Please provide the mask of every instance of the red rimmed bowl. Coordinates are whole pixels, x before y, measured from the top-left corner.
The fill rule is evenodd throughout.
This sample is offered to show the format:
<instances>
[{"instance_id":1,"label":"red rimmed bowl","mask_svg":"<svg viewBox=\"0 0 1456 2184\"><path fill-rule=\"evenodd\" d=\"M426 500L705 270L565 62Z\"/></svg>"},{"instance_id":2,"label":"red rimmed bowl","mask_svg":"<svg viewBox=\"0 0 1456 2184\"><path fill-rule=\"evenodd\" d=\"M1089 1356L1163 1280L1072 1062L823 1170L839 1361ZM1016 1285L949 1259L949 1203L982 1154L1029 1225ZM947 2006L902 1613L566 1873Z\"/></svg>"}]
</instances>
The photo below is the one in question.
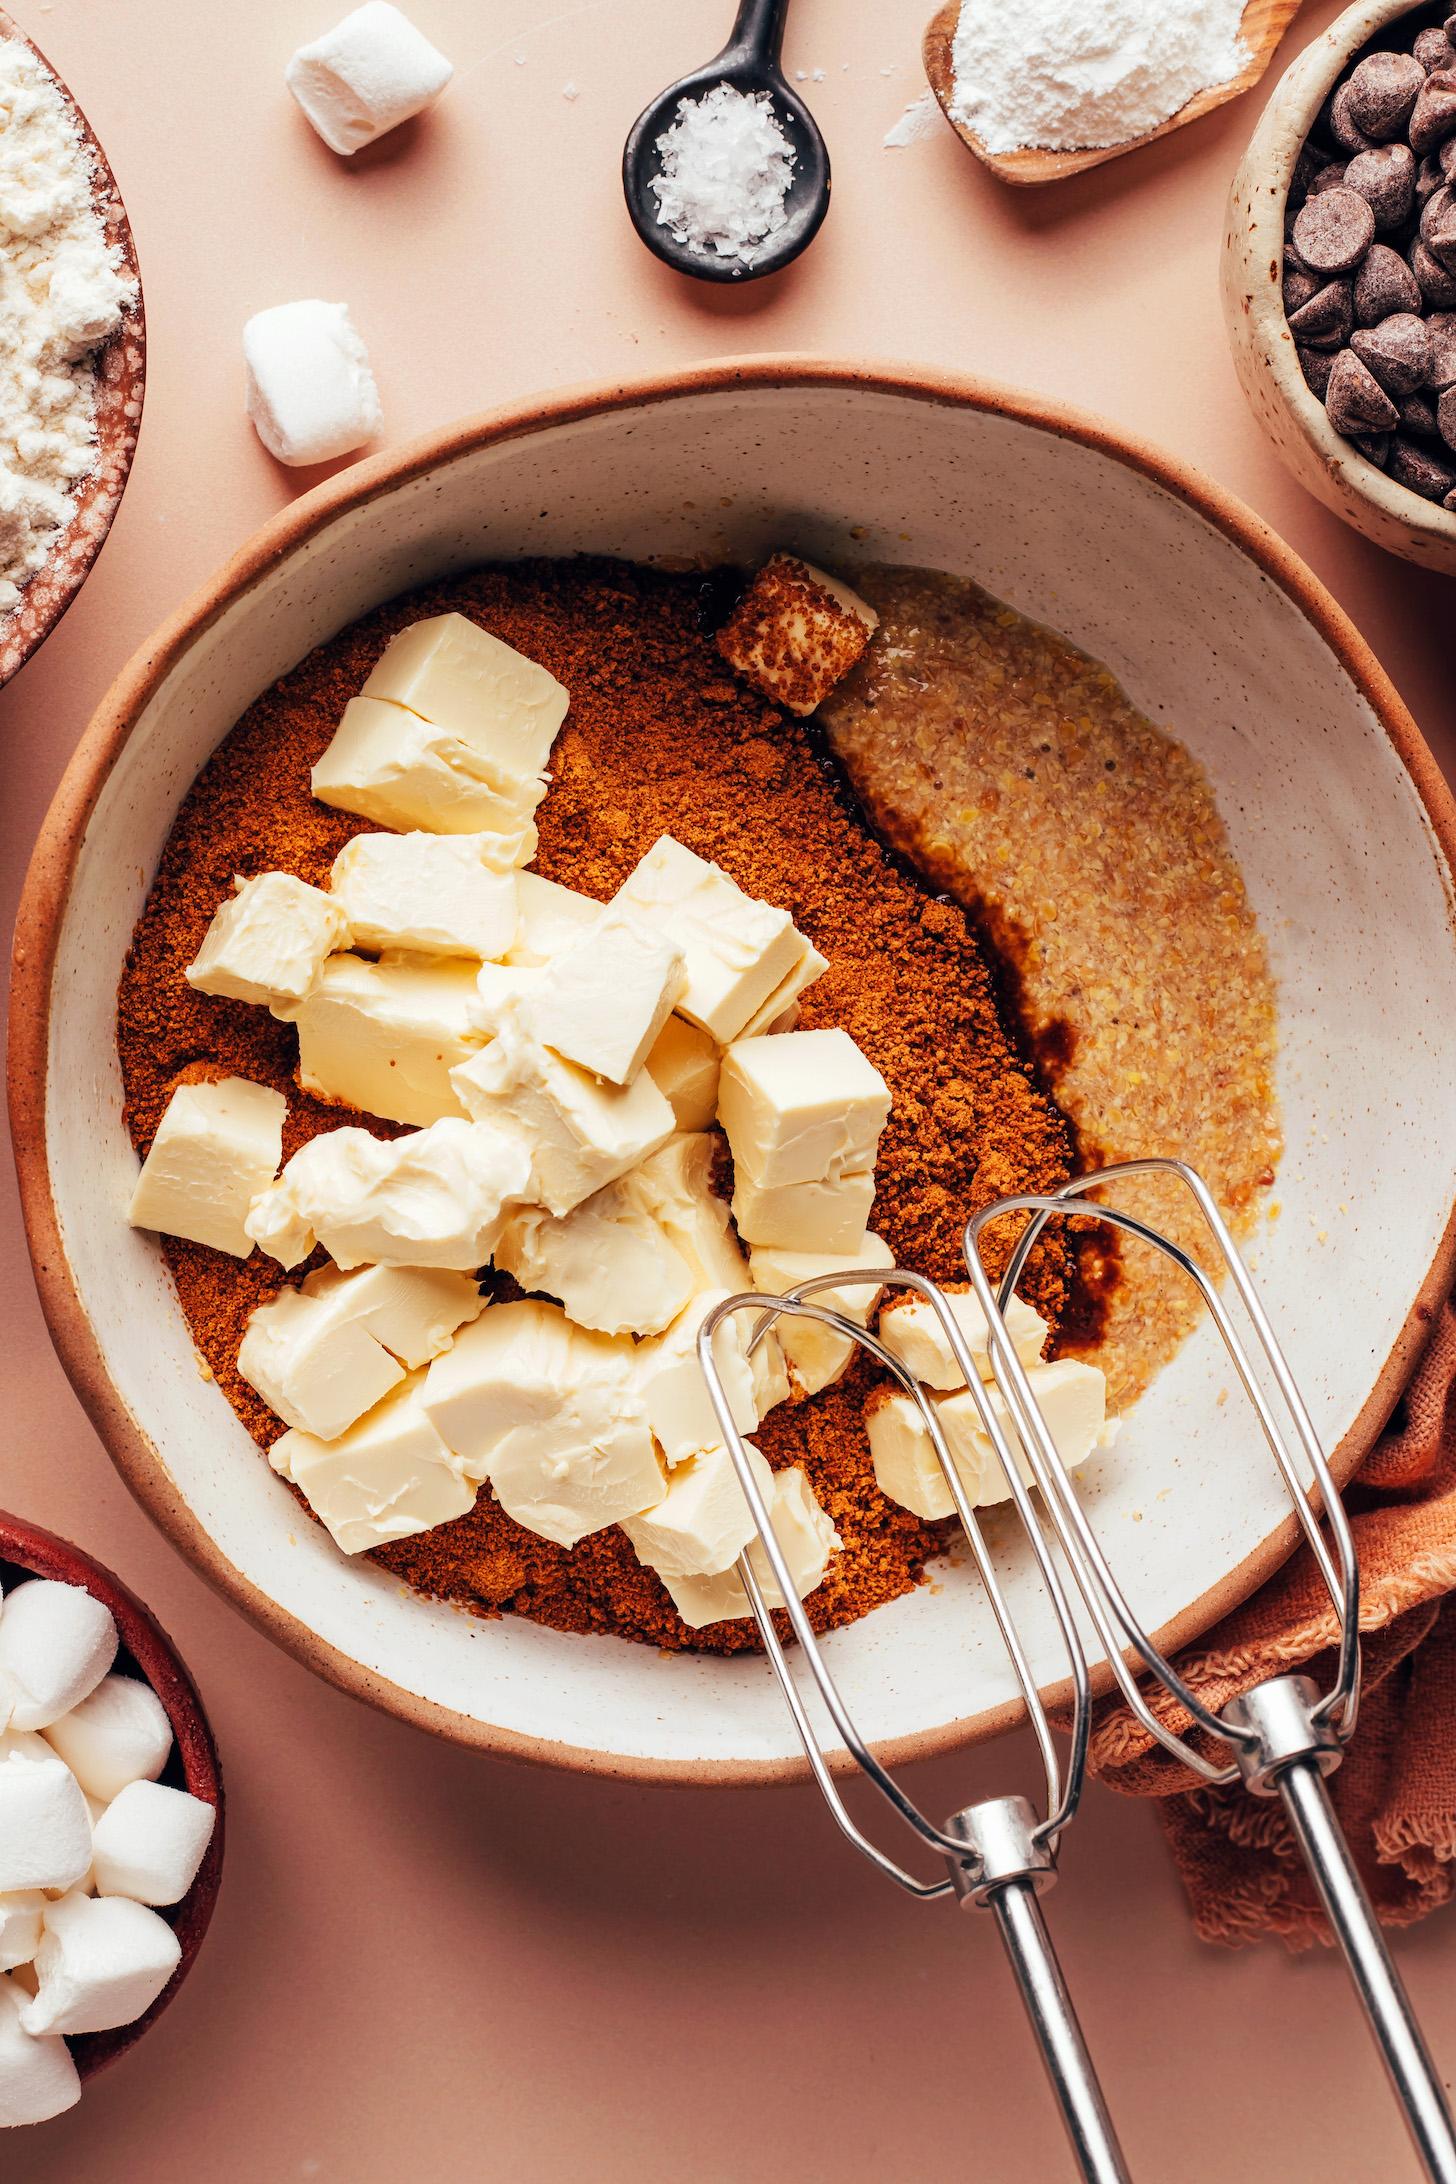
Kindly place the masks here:
<instances>
[{"instance_id":1,"label":"red rimmed bowl","mask_svg":"<svg viewBox=\"0 0 1456 2184\"><path fill-rule=\"evenodd\" d=\"M161 1780L214 1806L218 1817L200 1869L181 1903L159 1910L177 1934L182 1954L172 1978L147 2012L129 2024L106 2031L74 2036L67 2040L83 2082L135 2045L173 2000L192 1965L207 1930L219 1888L224 1842L223 1784L217 1748L199 1695L187 1670L157 1619L114 1573L72 1543L9 1514L0 1511L0 1585L7 1594L16 1583L31 1575L85 1588L109 1609L117 1625L120 1643L114 1670L147 1681L160 1699L173 1729L174 1746Z\"/></svg>"},{"instance_id":2,"label":"red rimmed bowl","mask_svg":"<svg viewBox=\"0 0 1456 2184\"><path fill-rule=\"evenodd\" d=\"M135 301L125 313L120 327L96 354L97 466L76 485L76 512L54 540L47 559L26 586L14 612L0 620L0 686L9 681L62 619L94 565L120 504L134 456L144 399L146 340L140 274L131 228L116 180L100 144L73 95L41 51L10 16L0 9L0 38L28 46L55 83L95 167L93 202L109 243L120 250L123 265L137 285Z\"/></svg>"}]
</instances>

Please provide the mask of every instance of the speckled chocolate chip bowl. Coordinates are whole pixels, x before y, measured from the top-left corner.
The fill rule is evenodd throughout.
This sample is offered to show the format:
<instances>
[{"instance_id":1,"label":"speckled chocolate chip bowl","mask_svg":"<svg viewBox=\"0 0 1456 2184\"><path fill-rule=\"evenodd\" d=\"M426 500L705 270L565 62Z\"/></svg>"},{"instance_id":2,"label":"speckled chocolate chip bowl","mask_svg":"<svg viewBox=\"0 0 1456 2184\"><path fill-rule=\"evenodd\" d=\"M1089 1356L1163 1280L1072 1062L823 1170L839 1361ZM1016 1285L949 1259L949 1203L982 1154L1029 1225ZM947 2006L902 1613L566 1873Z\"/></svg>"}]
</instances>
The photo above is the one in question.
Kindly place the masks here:
<instances>
[{"instance_id":1,"label":"speckled chocolate chip bowl","mask_svg":"<svg viewBox=\"0 0 1456 2184\"><path fill-rule=\"evenodd\" d=\"M1456 574L1456 512L1444 504L1456 456L1441 430L1441 389L1431 344L1444 340L1446 273L1448 187L1441 186L1441 150L1456 134L1445 130L1445 9L1401 0L1359 0L1301 54L1277 84L1233 181L1221 263L1225 316L1235 368L1252 408L1279 454L1300 482L1375 544L1425 566Z\"/></svg>"},{"instance_id":2,"label":"speckled chocolate chip bowl","mask_svg":"<svg viewBox=\"0 0 1456 2184\"><path fill-rule=\"evenodd\" d=\"M855 559L972 582L1103 663L1144 718L1184 748L1209 786L1267 945L1285 1035L1272 1060L1286 1143L1259 1243L1259 1279L1342 1479L1382 1425L1453 1263L1456 1158L1442 1039L1456 1005L1455 810L1417 731L1359 636L1305 567L1227 493L1111 427L1007 391L910 368L760 358L562 396L469 422L334 479L286 510L136 657L85 735L41 837L20 921L9 1083L28 1229L47 1315L67 1369L124 1477L183 1552L251 1618L321 1674L440 1736L579 1770L698 1782L757 1780L802 1770L794 1732L761 1658L673 1652L507 1616L486 1620L417 1594L369 1556L344 1557L261 1457L197 1349L159 1242L122 1222L137 1175L115 1038L116 995L131 937L189 785L258 696L374 607L488 564L586 553L665 567L753 567L782 544L822 567L852 539ZM1116 1447L1082 1476L1137 1609L1166 1645L1187 1641L1254 1588L1289 1552L1293 1520L1235 1404L1218 1401L1227 1371L1193 1338L1130 1411ZM941 1561L935 1575L827 1640L866 1734L893 1761L995 1734L1019 1718L1011 1670L970 1570ZM1063 942L1092 878L1069 825L1045 895L1009 912ZM1007 1540L1007 1581L1045 1680L1060 1673L1030 1562ZM1165 946L1153 930L1125 1002L1156 1019ZM938 792L948 805L972 775L950 708ZM1026 765L1056 767L1030 727ZM583 800L583 833L611 812ZM909 821L904 783L883 784ZM1377 1097L1365 1058L1383 1057Z\"/></svg>"}]
</instances>

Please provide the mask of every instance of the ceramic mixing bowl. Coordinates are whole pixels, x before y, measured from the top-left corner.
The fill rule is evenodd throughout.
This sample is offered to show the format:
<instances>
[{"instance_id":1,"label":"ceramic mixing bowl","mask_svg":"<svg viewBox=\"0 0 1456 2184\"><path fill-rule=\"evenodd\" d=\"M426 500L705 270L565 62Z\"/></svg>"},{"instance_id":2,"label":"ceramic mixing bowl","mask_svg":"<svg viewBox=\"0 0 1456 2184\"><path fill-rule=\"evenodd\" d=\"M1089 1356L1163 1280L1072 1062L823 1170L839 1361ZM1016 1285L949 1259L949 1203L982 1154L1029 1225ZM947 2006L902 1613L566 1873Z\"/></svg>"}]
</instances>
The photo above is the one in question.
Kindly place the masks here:
<instances>
[{"instance_id":1,"label":"ceramic mixing bowl","mask_svg":"<svg viewBox=\"0 0 1456 2184\"><path fill-rule=\"evenodd\" d=\"M1403 17L1421 12L1405 0L1358 0L1298 57L1276 85L1233 180L1226 217L1222 262L1224 315L1237 377L1271 443L1299 482L1376 545L1429 568L1456 575L1456 515L1392 480L1331 426L1323 406L1305 381L1285 315L1281 284L1285 209L1294 162L1333 85L1367 42L1397 45Z\"/></svg>"},{"instance_id":2,"label":"ceramic mixing bowl","mask_svg":"<svg viewBox=\"0 0 1456 2184\"><path fill-rule=\"evenodd\" d=\"M74 2036L68 2042L83 2081L132 2048L175 1998L199 1950L211 1918L220 1885L224 1838L222 1774L215 1743L199 1694L167 1635L149 1609L107 1568L77 1546L19 1518L0 1511L0 1588L6 1593L30 1576L83 1587L110 1609L121 1639L114 1672L139 1677L152 1685L168 1716L175 1741L161 1780L215 1806L218 1815L203 1862L183 1899L160 1914L174 1926L181 1948L181 1959L163 1992L139 2019L111 2030Z\"/></svg>"},{"instance_id":3,"label":"ceramic mixing bowl","mask_svg":"<svg viewBox=\"0 0 1456 2184\"><path fill-rule=\"evenodd\" d=\"M1109 664L1145 713L1176 730L1209 772L1266 936L1283 998L1279 1082L1288 1146L1258 1272L1327 1444L1346 1474L1383 1422L1452 1264L1456 1120L1446 1029L1456 1017L1452 802L1413 724L1353 628L1311 575L1251 514L1207 483L1107 427L986 386L906 370L775 359L702 368L676 378L559 395L467 424L349 471L291 506L143 649L104 702L69 770L38 845L20 921L11 1067L13 1118L31 1247L49 1323L72 1380L125 1478L184 1553L263 1628L336 1683L445 1736L583 1769L709 1781L790 1771L795 1737L762 1661L681 1655L428 1605L379 1566L342 1557L275 1477L196 1360L156 1239L123 1226L136 1163L124 1126L113 1026L117 978L164 839L195 773L251 699L311 647L393 593L493 556L580 553L750 560L788 541L817 560L884 559L961 571ZM1194 1338L1136 1409L1088 1487L1143 1621L1185 1640L1246 1594L1288 1552L1292 1519L1238 1403L1217 1400L1228 1374L1210 1339ZM996 1731L1017 1717L1011 1676L968 1570L939 1568L939 1580L834 1635L827 1647L869 1734L902 1758ZM1010 1548L1007 1567L1039 1666L1056 1675L1056 1653L1027 1574Z\"/></svg>"}]
</instances>

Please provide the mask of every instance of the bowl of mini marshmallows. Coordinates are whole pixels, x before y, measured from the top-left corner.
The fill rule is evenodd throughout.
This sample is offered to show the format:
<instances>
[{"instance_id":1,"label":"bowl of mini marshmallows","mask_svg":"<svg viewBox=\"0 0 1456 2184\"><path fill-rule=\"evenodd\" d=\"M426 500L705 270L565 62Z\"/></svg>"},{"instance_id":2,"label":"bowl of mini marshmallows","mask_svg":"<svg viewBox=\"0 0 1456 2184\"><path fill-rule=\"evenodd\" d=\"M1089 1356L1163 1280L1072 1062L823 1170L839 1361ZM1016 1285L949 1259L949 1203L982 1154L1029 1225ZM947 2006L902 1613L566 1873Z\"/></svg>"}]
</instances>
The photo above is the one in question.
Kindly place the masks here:
<instances>
[{"instance_id":1,"label":"bowl of mini marshmallows","mask_svg":"<svg viewBox=\"0 0 1456 2184\"><path fill-rule=\"evenodd\" d=\"M0 9L0 684L8 680L56 626L90 572L120 502L134 453L142 406L145 346L140 284L130 228L112 172L80 109L36 48Z\"/></svg>"},{"instance_id":2,"label":"bowl of mini marshmallows","mask_svg":"<svg viewBox=\"0 0 1456 2184\"><path fill-rule=\"evenodd\" d=\"M1286 72L1269 101L1232 186L1223 251L1224 312L1238 378L1274 446L1300 482L1377 545L1425 566L1456 575L1456 19L1451 0L1357 0Z\"/></svg>"},{"instance_id":3,"label":"bowl of mini marshmallows","mask_svg":"<svg viewBox=\"0 0 1456 2184\"><path fill-rule=\"evenodd\" d=\"M201 1943L217 1895L223 1844L221 1776L215 1746L197 1691L158 1622L118 1579L72 1544L0 1513L0 1936L0 2128L43 2122L76 2104L84 2081L134 2044L172 2000Z\"/></svg>"}]
</instances>

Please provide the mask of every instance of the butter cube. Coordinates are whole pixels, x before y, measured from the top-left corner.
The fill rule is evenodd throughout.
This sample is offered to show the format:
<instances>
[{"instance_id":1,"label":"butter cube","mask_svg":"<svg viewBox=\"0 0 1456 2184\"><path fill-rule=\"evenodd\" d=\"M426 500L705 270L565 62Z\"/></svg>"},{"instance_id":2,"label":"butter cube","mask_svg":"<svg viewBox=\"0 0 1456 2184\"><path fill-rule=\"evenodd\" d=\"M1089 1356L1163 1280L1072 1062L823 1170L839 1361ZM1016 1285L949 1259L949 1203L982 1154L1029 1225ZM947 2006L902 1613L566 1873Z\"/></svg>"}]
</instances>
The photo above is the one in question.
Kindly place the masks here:
<instances>
[{"instance_id":1,"label":"butter cube","mask_svg":"<svg viewBox=\"0 0 1456 2184\"><path fill-rule=\"evenodd\" d=\"M659 1222L671 1246L688 1264L696 1292L709 1288L736 1295L751 1288L748 1266L729 1225L728 1208L712 1186L717 1139L705 1133L675 1134L623 1178L623 1189Z\"/></svg>"},{"instance_id":2,"label":"butter cube","mask_svg":"<svg viewBox=\"0 0 1456 2184\"><path fill-rule=\"evenodd\" d=\"M522 871L517 885L519 920L518 935L505 960L512 965L539 968L576 942L601 918L604 906L598 901L552 881L535 872Z\"/></svg>"},{"instance_id":3,"label":"butter cube","mask_svg":"<svg viewBox=\"0 0 1456 2184\"><path fill-rule=\"evenodd\" d=\"M879 622L874 609L839 579L798 557L782 552L774 554L752 581L716 640L719 653L745 680L787 710L800 715L810 714L863 654Z\"/></svg>"},{"instance_id":4,"label":"butter cube","mask_svg":"<svg viewBox=\"0 0 1456 2184\"><path fill-rule=\"evenodd\" d=\"M798 1016L798 1000L802 993L829 968L828 960L806 940L797 963L742 1027L739 1038L757 1037L774 1030L785 1031L792 1028Z\"/></svg>"},{"instance_id":5,"label":"butter cube","mask_svg":"<svg viewBox=\"0 0 1456 2184\"><path fill-rule=\"evenodd\" d=\"M721 1443L699 1452L670 1472L664 1497L639 1515L622 1519L622 1528L642 1562L666 1578L714 1575L729 1569L758 1533L730 1453ZM769 1466L752 1443L746 1443L750 1466L764 1500L772 1507L774 1488Z\"/></svg>"},{"instance_id":6,"label":"butter cube","mask_svg":"<svg viewBox=\"0 0 1456 2184\"><path fill-rule=\"evenodd\" d=\"M424 1373L417 1373L392 1392L339 1437L326 1441L293 1428L268 1450L273 1470L296 1485L343 1553L351 1556L391 1541L413 1536L465 1514L474 1504L477 1484L464 1476L426 1414L421 1399Z\"/></svg>"},{"instance_id":7,"label":"butter cube","mask_svg":"<svg viewBox=\"0 0 1456 2184\"><path fill-rule=\"evenodd\" d=\"M348 953L332 957L303 1001L278 1005L272 1013L298 1028L300 1086L315 1096L402 1123L423 1126L466 1111L451 1085L451 1071L477 1051L484 1035L474 1022L477 964L469 959L389 953L376 963Z\"/></svg>"},{"instance_id":8,"label":"butter cube","mask_svg":"<svg viewBox=\"0 0 1456 2184\"><path fill-rule=\"evenodd\" d=\"M833 1178L774 1187L761 1186L746 1169L736 1169L732 1212L740 1235L748 1244L765 1244L822 1255L853 1251L866 1229L874 1197L874 1175L869 1172L844 1172Z\"/></svg>"},{"instance_id":9,"label":"butter cube","mask_svg":"<svg viewBox=\"0 0 1456 2184\"><path fill-rule=\"evenodd\" d=\"M282 1131L288 1105L281 1094L245 1079L230 1077L220 1081L185 1084L174 1090L144 1161L127 1210L128 1223L204 1244L245 1259L253 1248L245 1223L252 1200L273 1183L282 1155Z\"/></svg>"},{"instance_id":10,"label":"butter cube","mask_svg":"<svg viewBox=\"0 0 1456 2184\"><path fill-rule=\"evenodd\" d=\"M549 672L461 614L452 612L420 620L391 640L365 682L362 695L403 706L468 747L480 761L486 777L504 788L539 783L569 704L569 694Z\"/></svg>"},{"instance_id":11,"label":"butter cube","mask_svg":"<svg viewBox=\"0 0 1456 2184\"><path fill-rule=\"evenodd\" d=\"M876 1478L885 1495L926 1519L952 1514L954 1503L918 1408L907 1394L879 1390L867 1404L866 1423ZM1099 1369L1072 1359L1029 1367L1029 1379L1061 1461L1070 1470L1085 1462L1094 1450L1112 1445L1117 1421L1106 1421L1106 1379ZM952 1458L972 1505L985 1507L1008 1499L1011 1489L970 1390L932 1398ZM1007 1405L997 1389L986 1390L995 1415L1005 1428L1024 1484L1031 1485L1032 1475Z\"/></svg>"},{"instance_id":12,"label":"butter cube","mask_svg":"<svg viewBox=\"0 0 1456 2184\"><path fill-rule=\"evenodd\" d=\"M724 1053L718 1108L738 1171L743 1170L764 1190L806 1183L873 1168L881 1132L890 1110L891 1096L884 1079L843 1029L831 1028L736 1040Z\"/></svg>"},{"instance_id":13,"label":"butter cube","mask_svg":"<svg viewBox=\"0 0 1456 2184\"><path fill-rule=\"evenodd\" d=\"M285 1289L250 1316L237 1360L240 1374L287 1424L324 1440L335 1439L404 1378L405 1369L417 1369L448 1346L457 1328L478 1316L484 1303L471 1276L446 1270L371 1266L349 1274L322 1268L296 1289Z\"/></svg>"},{"instance_id":14,"label":"butter cube","mask_svg":"<svg viewBox=\"0 0 1456 2184\"><path fill-rule=\"evenodd\" d=\"M535 1036L559 1055L614 1085L628 1085L634 1081L686 982L683 951L671 937L622 912L608 909L581 937L552 958L530 1006L528 1019Z\"/></svg>"},{"instance_id":15,"label":"butter cube","mask_svg":"<svg viewBox=\"0 0 1456 2184\"><path fill-rule=\"evenodd\" d=\"M555 1296L576 1325L610 1334L652 1334L666 1327L686 1305L694 1291L694 1276L655 1217L626 1187L625 1177L595 1193L559 1219L540 1208L524 1208L508 1216L495 1252L495 1263L527 1290Z\"/></svg>"},{"instance_id":16,"label":"butter cube","mask_svg":"<svg viewBox=\"0 0 1456 2184\"><path fill-rule=\"evenodd\" d=\"M645 1067L673 1108L677 1129L683 1133L710 1130L716 1118L721 1058L719 1047L710 1036L674 1012L668 1016L646 1057Z\"/></svg>"},{"instance_id":17,"label":"butter cube","mask_svg":"<svg viewBox=\"0 0 1456 2184\"><path fill-rule=\"evenodd\" d=\"M965 1380L931 1301L903 1292L884 1307L877 1329L885 1346L926 1386L947 1391L965 1386ZM975 1293L968 1290L943 1290L944 1298L969 1348L980 1379L994 1379L986 1321ZM1049 1330L1046 1321L1019 1297L1013 1295L1004 1319L1016 1354L1027 1367L1039 1363Z\"/></svg>"},{"instance_id":18,"label":"butter cube","mask_svg":"<svg viewBox=\"0 0 1456 2184\"><path fill-rule=\"evenodd\" d=\"M566 1546L661 1499L664 1482L633 1375L632 1344L575 1327L556 1306L531 1301L490 1307L427 1371L424 1400L427 1413L467 1475L488 1478L499 1502L518 1523Z\"/></svg>"},{"instance_id":19,"label":"butter cube","mask_svg":"<svg viewBox=\"0 0 1456 2184\"><path fill-rule=\"evenodd\" d=\"M747 896L721 868L696 856L669 835L662 835L613 897L614 905L671 934L683 947L687 982L675 1004L679 1012L722 1045L739 1035L749 1018L800 961L806 944L788 913Z\"/></svg>"},{"instance_id":20,"label":"butter cube","mask_svg":"<svg viewBox=\"0 0 1456 2184\"><path fill-rule=\"evenodd\" d=\"M399 9L385 0L367 0L321 36L297 49L286 67L285 82L312 126L333 151L346 158L426 108L444 90L453 73L451 64Z\"/></svg>"},{"instance_id":21,"label":"butter cube","mask_svg":"<svg viewBox=\"0 0 1456 2184\"><path fill-rule=\"evenodd\" d=\"M774 1496L769 1510L774 1531L799 1599L805 1598L822 1583L831 1558L843 1545L832 1523L818 1501L802 1469L794 1467L774 1473ZM713 1577L664 1577L663 1581L683 1621L692 1629L724 1620L751 1615L747 1592L733 1567ZM782 1607L785 1603L759 1538L748 1549L749 1559L769 1607Z\"/></svg>"},{"instance_id":22,"label":"butter cube","mask_svg":"<svg viewBox=\"0 0 1456 2184\"><path fill-rule=\"evenodd\" d=\"M533 1038L521 1023L523 1009L504 1016L491 1044L450 1071L450 1083L463 1108L477 1120L513 1134L529 1151L532 1178L531 1195L559 1218L666 1142L673 1130L672 1110L648 1075L641 1075L629 1086L604 1085Z\"/></svg>"},{"instance_id":23,"label":"butter cube","mask_svg":"<svg viewBox=\"0 0 1456 2184\"><path fill-rule=\"evenodd\" d=\"M352 1126L324 1132L299 1149L277 1180L253 1202L246 1232L286 1268L299 1264L320 1242L341 1269L367 1265L431 1267L470 1271L485 1265L495 1248L506 1206L524 1199L530 1179L530 1162L516 1139L460 1119L449 1118L389 1141Z\"/></svg>"},{"instance_id":24,"label":"butter cube","mask_svg":"<svg viewBox=\"0 0 1456 2184\"><path fill-rule=\"evenodd\" d=\"M722 1440L723 1429L714 1409L697 1353L698 1332L705 1316L728 1293L708 1290L696 1294L680 1315L658 1338L638 1344L634 1365L647 1417L668 1465L674 1466ZM769 1330L750 1358L748 1349L756 1317L746 1310L729 1316L714 1332L713 1355L733 1423L743 1433L751 1432L790 1391L777 1334Z\"/></svg>"},{"instance_id":25,"label":"butter cube","mask_svg":"<svg viewBox=\"0 0 1456 2184\"><path fill-rule=\"evenodd\" d=\"M801 1282L843 1270L891 1268L893 1255L880 1237L868 1231L848 1253L813 1254L754 1244L748 1254L754 1288L767 1293L783 1295ZM784 1315L777 1321L774 1330L795 1381L805 1395L813 1395L843 1375L856 1347L853 1339L811 1319ZM866 1326L880 1291L869 1284L817 1291L811 1301Z\"/></svg>"},{"instance_id":26,"label":"butter cube","mask_svg":"<svg viewBox=\"0 0 1456 2184\"><path fill-rule=\"evenodd\" d=\"M285 872L268 872L249 879L235 878L233 895L215 913L196 957L184 972L189 983L199 991L263 1005L302 997L311 987L327 955L347 942L348 928L342 912L330 896Z\"/></svg>"},{"instance_id":27,"label":"butter cube","mask_svg":"<svg viewBox=\"0 0 1456 2184\"><path fill-rule=\"evenodd\" d=\"M311 794L321 802L391 828L447 834L492 833L519 845L519 862L535 854L536 832L531 816L545 792L544 783L534 779L503 785L468 743L401 706L376 697L361 695L349 701L331 742L311 771Z\"/></svg>"},{"instance_id":28,"label":"butter cube","mask_svg":"<svg viewBox=\"0 0 1456 2184\"><path fill-rule=\"evenodd\" d=\"M491 835L437 835L415 832L357 835L335 858L330 881L334 901L343 913L352 943L374 950L407 950L430 956L500 958L515 940L518 920L514 874L491 867L485 858L498 851L502 837Z\"/></svg>"},{"instance_id":29,"label":"butter cube","mask_svg":"<svg viewBox=\"0 0 1456 2184\"><path fill-rule=\"evenodd\" d=\"M505 1020L520 1021L522 1012L519 1005L530 998L540 986L542 973L536 969L488 961L481 964L476 974L476 993L470 1005L470 1021L484 1039L495 1038Z\"/></svg>"}]
</instances>

